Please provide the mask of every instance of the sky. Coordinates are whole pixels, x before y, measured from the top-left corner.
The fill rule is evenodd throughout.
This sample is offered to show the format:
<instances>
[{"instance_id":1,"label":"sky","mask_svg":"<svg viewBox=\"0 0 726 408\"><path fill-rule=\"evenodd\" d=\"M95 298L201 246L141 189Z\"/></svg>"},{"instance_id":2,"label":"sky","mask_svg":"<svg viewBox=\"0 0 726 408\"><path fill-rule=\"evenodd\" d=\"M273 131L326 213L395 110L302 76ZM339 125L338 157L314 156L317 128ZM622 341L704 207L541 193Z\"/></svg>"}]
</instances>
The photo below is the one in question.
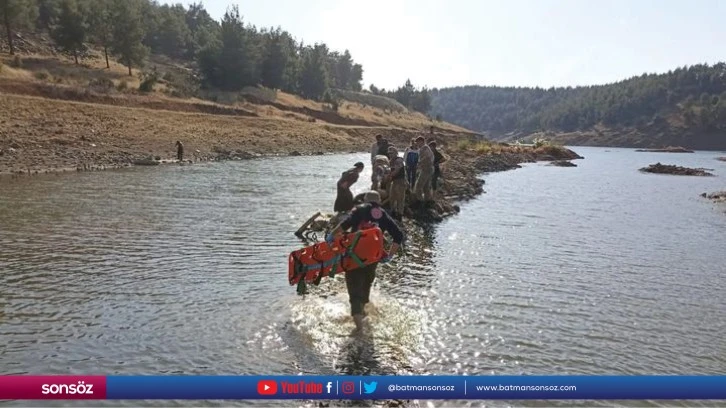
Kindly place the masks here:
<instances>
[{"instance_id":1,"label":"sky","mask_svg":"<svg viewBox=\"0 0 726 408\"><path fill-rule=\"evenodd\" d=\"M245 21L260 27L279 26L307 44L324 41L332 50L349 50L355 61L363 65L365 87L371 84L388 89L399 87L409 78L415 86L442 87L469 85L515 86L571 86L609 83L644 73L660 73L686 65L726 61L726 1L716 0L372 0L201 0L209 12L216 19L221 18L229 5L237 4ZM193 0L181 0L184 5Z\"/></svg>"}]
</instances>

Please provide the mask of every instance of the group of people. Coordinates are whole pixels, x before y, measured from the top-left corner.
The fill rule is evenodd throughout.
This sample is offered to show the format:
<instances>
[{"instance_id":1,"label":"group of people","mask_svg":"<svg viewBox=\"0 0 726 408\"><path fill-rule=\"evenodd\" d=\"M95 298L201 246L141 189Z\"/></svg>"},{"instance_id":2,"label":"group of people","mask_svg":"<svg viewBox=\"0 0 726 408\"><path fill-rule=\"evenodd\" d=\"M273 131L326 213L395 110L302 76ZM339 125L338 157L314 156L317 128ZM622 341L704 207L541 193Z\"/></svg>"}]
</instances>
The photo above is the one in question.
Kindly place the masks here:
<instances>
[{"instance_id":1,"label":"group of people","mask_svg":"<svg viewBox=\"0 0 726 408\"><path fill-rule=\"evenodd\" d=\"M438 150L436 141L432 138L426 139L422 136L412 139L410 144L401 156L397 147L391 144L381 135L377 135L376 140L371 147L371 163L372 167L371 190L378 192L390 210L393 217L400 221L404 214L406 203L406 195L409 194L412 206L420 205L429 206L433 205L435 193L438 189L441 175L441 166L448 158ZM338 193L334 207L334 212L346 212L352 209L355 201L349 187L356 182L364 167L363 162L357 162L353 168L343 173L338 182Z\"/></svg>"},{"instance_id":2,"label":"group of people","mask_svg":"<svg viewBox=\"0 0 726 408\"><path fill-rule=\"evenodd\" d=\"M371 190L354 198L350 188L358 179L365 167L364 162L358 162L350 169L342 173L337 185L337 194L334 206L335 216L343 215L342 220L326 237L327 243L332 243L336 235L349 230L353 232L375 226L392 236L393 242L385 257L379 262L388 262L398 250L404 237L401 227L394 220L401 220L404 213L407 193L411 194L412 205L432 205L434 198L434 194L438 187L438 181L441 175L441 166L448 158L438 151L436 141L431 137L428 141L422 136L411 140L411 145L406 148L402 158L396 147L392 145L381 135L377 135L375 143L371 147L371 162L372 168ZM361 330L365 315L365 306L368 302L378 263L374 263L352 271L348 271L345 276L351 311L357 331ZM387 200L390 214L382 207Z\"/></svg>"}]
</instances>

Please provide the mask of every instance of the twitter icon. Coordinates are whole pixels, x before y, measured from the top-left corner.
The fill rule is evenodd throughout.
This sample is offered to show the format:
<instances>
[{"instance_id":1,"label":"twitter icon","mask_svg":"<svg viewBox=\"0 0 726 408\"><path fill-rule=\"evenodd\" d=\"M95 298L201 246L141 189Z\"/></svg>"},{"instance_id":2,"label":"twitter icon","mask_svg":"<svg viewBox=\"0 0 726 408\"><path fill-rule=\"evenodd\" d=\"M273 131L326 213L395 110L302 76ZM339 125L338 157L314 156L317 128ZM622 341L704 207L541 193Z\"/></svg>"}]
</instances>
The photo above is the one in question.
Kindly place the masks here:
<instances>
[{"instance_id":1,"label":"twitter icon","mask_svg":"<svg viewBox=\"0 0 726 408\"><path fill-rule=\"evenodd\" d=\"M377 382L374 381L370 383L365 382L363 383L364 393L367 394L371 394L375 392L377 386Z\"/></svg>"}]
</instances>

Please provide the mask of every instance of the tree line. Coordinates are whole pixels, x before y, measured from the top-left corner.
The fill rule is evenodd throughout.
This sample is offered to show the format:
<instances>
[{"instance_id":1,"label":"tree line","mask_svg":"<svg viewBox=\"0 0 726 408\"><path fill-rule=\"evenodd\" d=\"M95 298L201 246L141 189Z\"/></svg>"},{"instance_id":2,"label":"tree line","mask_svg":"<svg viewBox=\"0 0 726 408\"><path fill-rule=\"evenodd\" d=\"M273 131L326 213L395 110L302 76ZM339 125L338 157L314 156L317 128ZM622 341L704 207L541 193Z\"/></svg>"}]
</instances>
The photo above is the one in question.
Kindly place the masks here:
<instances>
[{"instance_id":1,"label":"tree line","mask_svg":"<svg viewBox=\"0 0 726 408\"><path fill-rule=\"evenodd\" d=\"M280 28L259 28L244 22L237 6L230 7L220 21L213 19L200 2L186 7L180 4L169 5L147 0L0 0L0 23L4 26L10 53L16 52L13 42L15 33L20 30L34 30L48 32L57 46L71 55L76 63L83 58L88 43L102 48L109 68L109 54L126 66L131 76L133 68L141 68L150 53L165 55L175 59L195 63L204 84L208 87L228 91L237 91L247 86L263 85L270 88L299 94L310 99L323 100L330 98L330 88L360 91L363 72L362 65L355 62L347 50L342 53L330 50L324 43L305 44Z\"/></svg>"},{"instance_id":2,"label":"tree line","mask_svg":"<svg viewBox=\"0 0 726 408\"><path fill-rule=\"evenodd\" d=\"M425 86L421 88L415 87L408 78L404 85L394 90L379 89L373 84L370 85L369 90L372 94L383 96L394 99L407 108L421 113L428 114L431 109L432 98L430 90Z\"/></svg>"},{"instance_id":3,"label":"tree line","mask_svg":"<svg viewBox=\"0 0 726 408\"><path fill-rule=\"evenodd\" d=\"M495 131L504 132L517 131L530 132L551 130L568 132L589 129L598 124L614 127L621 126L637 126L663 122L668 116L677 115L686 125L706 129L726 129L726 64L720 63L713 65L701 64L679 68L662 74L645 74L612 84L597 86L544 88L530 88L467 86L432 90L431 113L451 122L476 131Z\"/></svg>"}]
</instances>

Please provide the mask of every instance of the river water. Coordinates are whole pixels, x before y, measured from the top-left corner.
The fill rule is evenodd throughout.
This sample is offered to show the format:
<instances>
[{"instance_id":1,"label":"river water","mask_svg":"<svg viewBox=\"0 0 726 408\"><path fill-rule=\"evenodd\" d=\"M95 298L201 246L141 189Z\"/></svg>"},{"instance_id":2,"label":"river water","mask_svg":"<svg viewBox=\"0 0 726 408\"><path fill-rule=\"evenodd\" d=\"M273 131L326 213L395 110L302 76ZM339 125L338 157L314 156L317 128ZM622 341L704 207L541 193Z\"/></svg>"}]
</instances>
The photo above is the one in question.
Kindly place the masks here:
<instances>
[{"instance_id":1,"label":"river water","mask_svg":"<svg viewBox=\"0 0 726 408\"><path fill-rule=\"evenodd\" d=\"M726 163L714 159L722 153L668 154L584 147L573 149L585 157L576 168L559 168L536 162L512 171L484 175L486 194L463 205L461 214L433 227L410 227L406 255L380 267L371 305L371 333L353 338L343 278L324 282L303 300L287 282L287 253L302 246L292 233L316 210L331 211L338 174L366 155L277 158L0 180L0 368L3 374L406 374L722 374L726 367L726 208L698 196L726 188ZM709 178L643 174L638 168L657 162L709 168L718 176ZM426 402L430 406L483 406L483 402ZM104 405L161 405L157 402L104 403ZM367 168L355 190L362 191L370 176ZM200 405L175 400L164 405ZM208 402L203 405L227 405L231 402ZM486 405L508 405L501 400Z\"/></svg>"}]
</instances>

